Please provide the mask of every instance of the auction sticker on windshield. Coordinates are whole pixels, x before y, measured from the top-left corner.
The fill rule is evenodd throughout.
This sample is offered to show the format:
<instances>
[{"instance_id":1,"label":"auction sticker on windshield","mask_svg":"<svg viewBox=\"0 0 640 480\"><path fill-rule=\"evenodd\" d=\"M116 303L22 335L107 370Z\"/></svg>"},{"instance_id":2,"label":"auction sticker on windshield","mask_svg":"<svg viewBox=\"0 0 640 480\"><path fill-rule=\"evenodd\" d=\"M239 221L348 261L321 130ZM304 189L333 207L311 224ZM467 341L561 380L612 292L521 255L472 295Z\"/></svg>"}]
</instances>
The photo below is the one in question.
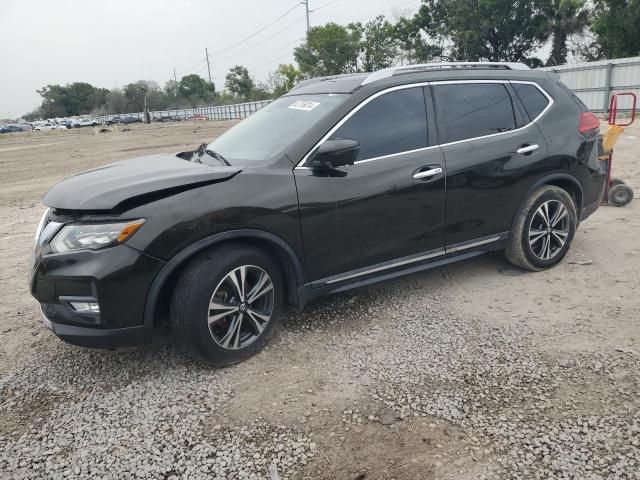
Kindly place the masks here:
<instances>
[{"instance_id":1,"label":"auction sticker on windshield","mask_svg":"<svg viewBox=\"0 0 640 480\"><path fill-rule=\"evenodd\" d=\"M317 106L321 104L319 102L309 101L305 101L299 100L290 105L288 108L293 109L306 111L310 111L317 107Z\"/></svg>"}]
</instances>

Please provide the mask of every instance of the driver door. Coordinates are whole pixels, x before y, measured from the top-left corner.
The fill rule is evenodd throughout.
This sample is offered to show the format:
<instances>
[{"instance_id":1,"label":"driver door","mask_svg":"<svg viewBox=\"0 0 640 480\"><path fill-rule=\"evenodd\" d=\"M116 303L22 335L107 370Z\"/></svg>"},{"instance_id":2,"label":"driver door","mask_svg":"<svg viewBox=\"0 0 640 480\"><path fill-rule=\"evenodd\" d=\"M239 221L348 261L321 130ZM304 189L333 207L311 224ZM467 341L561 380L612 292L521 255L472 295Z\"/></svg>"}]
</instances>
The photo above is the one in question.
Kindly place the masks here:
<instances>
[{"instance_id":1,"label":"driver door","mask_svg":"<svg viewBox=\"0 0 640 480\"><path fill-rule=\"evenodd\" d=\"M443 155L439 147L429 147L425 94L422 87L399 88L375 95L362 104L330 135L330 139L352 139L360 142L360 151L354 165L330 169L299 167L294 170L299 200L301 227L307 268L311 281L346 276L353 271L444 247L445 185ZM425 175L427 171L439 173Z\"/></svg>"}]
</instances>

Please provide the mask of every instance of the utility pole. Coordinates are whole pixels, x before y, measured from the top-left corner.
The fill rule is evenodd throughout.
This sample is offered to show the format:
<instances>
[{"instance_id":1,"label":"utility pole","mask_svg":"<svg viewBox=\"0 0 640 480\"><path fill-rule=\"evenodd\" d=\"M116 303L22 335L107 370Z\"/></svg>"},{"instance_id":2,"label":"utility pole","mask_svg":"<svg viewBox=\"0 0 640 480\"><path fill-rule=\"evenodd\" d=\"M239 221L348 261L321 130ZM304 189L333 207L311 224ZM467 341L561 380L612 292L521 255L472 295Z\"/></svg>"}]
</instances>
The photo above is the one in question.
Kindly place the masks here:
<instances>
[{"instance_id":1,"label":"utility pole","mask_svg":"<svg viewBox=\"0 0 640 480\"><path fill-rule=\"evenodd\" d=\"M177 82L177 77L175 67L173 70L174 76L174 80L176 84Z\"/></svg>"},{"instance_id":2,"label":"utility pole","mask_svg":"<svg viewBox=\"0 0 640 480\"><path fill-rule=\"evenodd\" d=\"M210 83L214 83L212 81L210 65L209 59L208 50L206 47L205 49L207 64L209 81Z\"/></svg>"},{"instance_id":3,"label":"utility pole","mask_svg":"<svg viewBox=\"0 0 640 480\"><path fill-rule=\"evenodd\" d=\"M309 13L310 15L309 4L309 0L304 0L300 2L300 3L305 5L306 13L306 29L307 33L309 32L310 28L310 20Z\"/></svg>"}]
</instances>

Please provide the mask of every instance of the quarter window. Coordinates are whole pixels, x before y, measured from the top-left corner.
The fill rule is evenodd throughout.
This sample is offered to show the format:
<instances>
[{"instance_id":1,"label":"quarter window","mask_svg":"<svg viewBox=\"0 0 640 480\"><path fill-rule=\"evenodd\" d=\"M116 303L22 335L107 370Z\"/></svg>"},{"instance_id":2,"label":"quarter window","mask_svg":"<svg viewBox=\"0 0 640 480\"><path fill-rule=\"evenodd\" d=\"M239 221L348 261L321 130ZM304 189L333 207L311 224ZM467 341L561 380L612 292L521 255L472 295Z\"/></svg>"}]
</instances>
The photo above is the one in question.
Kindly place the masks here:
<instances>
[{"instance_id":1,"label":"quarter window","mask_svg":"<svg viewBox=\"0 0 640 480\"><path fill-rule=\"evenodd\" d=\"M512 86L523 105L530 119L533 120L538 117L547 106L549 102L547 98L538 88L533 85L529 84L513 83Z\"/></svg>"},{"instance_id":2,"label":"quarter window","mask_svg":"<svg viewBox=\"0 0 640 480\"><path fill-rule=\"evenodd\" d=\"M511 97L503 84L452 84L448 85L434 85L433 90L440 143L446 143L509 131L515 129L515 119Z\"/></svg>"},{"instance_id":3,"label":"quarter window","mask_svg":"<svg viewBox=\"0 0 640 480\"><path fill-rule=\"evenodd\" d=\"M427 125L425 103L422 88L417 87L398 90L383 95L371 101L365 105L346 121L330 138L335 139L350 139L357 140L360 144L360 150L357 161L419 149L427 146Z\"/></svg>"}]
</instances>

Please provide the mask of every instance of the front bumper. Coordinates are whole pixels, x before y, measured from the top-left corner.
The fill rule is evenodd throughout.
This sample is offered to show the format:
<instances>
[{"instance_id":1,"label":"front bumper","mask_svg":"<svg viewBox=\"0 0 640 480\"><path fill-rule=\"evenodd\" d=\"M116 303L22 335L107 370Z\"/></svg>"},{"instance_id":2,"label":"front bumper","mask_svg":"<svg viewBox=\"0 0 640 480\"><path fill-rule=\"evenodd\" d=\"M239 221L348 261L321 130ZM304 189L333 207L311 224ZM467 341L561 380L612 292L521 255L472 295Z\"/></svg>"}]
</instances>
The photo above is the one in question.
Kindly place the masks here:
<instances>
[{"instance_id":1,"label":"front bumper","mask_svg":"<svg viewBox=\"0 0 640 480\"><path fill-rule=\"evenodd\" d=\"M115 348L138 345L150 342L152 335L152 325L143 325L131 327L108 329L101 329L89 327L83 327L53 322L49 320L44 312L45 306L42 309L42 319L47 328L51 330L56 336L68 343L75 345L94 348Z\"/></svg>"},{"instance_id":2,"label":"front bumper","mask_svg":"<svg viewBox=\"0 0 640 480\"><path fill-rule=\"evenodd\" d=\"M60 338L73 344L91 347L112 348L146 343L151 340L152 324L144 324L144 310L150 285L153 279L165 263L125 245L119 245L102 250L92 251L87 250L61 254L56 254L44 251L41 257L35 259L30 278L31 293L40 303L43 319L48 328ZM77 312L72 306L72 301L88 301L98 303L100 312Z\"/></svg>"}]
</instances>

